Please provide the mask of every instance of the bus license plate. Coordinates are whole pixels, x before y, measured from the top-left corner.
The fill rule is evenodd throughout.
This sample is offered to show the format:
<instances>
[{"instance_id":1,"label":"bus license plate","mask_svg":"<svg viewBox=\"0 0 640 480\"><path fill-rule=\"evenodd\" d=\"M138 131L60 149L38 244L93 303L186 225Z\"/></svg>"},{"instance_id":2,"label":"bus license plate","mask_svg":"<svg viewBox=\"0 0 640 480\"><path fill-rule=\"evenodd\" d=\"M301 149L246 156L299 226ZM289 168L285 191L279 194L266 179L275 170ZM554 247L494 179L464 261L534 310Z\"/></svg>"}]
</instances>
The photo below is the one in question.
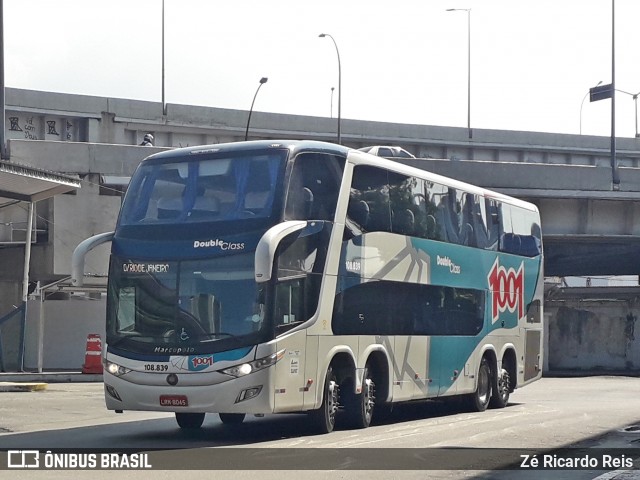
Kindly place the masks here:
<instances>
[{"instance_id":1,"label":"bus license plate","mask_svg":"<svg viewBox=\"0 0 640 480\"><path fill-rule=\"evenodd\" d=\"M183 395L160 395L159 400L160 406L167 407L184 407L188 406L188 400L187 396Z\"/></svg>"}]
</instances>

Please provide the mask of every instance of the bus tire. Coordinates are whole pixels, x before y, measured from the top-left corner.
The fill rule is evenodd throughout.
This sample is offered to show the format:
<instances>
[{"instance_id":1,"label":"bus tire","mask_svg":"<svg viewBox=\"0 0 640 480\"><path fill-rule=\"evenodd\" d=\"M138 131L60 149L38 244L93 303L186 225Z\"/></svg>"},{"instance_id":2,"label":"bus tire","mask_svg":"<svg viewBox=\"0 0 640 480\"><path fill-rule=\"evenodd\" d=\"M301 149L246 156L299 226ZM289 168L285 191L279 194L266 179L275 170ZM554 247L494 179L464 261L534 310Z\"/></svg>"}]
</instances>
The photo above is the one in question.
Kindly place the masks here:
<instances>
[{"instance_id":1,"label":"bus tire","mask_svg":"<svg viewBox=\"0 0 640 480\"><path fill-rule=\"evenodd\" d=\"M222 423L226 425L234 425L241 424L245 418L245 414L235 413L218 413L219 417Z\"/></svg>"},{"instance_id":2,"label":"bus tire","mask_svg":"<svg viewBox=\"0 0 640 480\"><path fill-rule=\"evenodd\" d=\"M493 383L491 369L488 361L486 358L482 358L478 371L476 390L470 397L469 402L470 406L473 411L482 412L486 410L489 405L492 395L492 387Z\"/></svg>"},{"instance_id":3,"label":"bus tire","mask_svg":"<svg viewBox=\"0 0 640 480\"><path fill-rule=\"evenodd\" d=\"M180 428L189 430L198 429L202 426L205 417L205 413L190 413L176 412L175 414L176 420Z\"/></svg>"},{"instance_id":4,"label":"bus tire","mask_svg":"<svg viewBox=\"0 0 640 480\"><path fill-rule=\"evenodd\" d=\"M362 386L362 390L360 394L350 393L350 398L347 407L347 412L351 425L355 428L366 428L370 426L373 418L374 409L376 408L375 401L375 385L371 373L371 369L367 366L364 371Z\"/></svg>"},{"instance_id":5,"label":"bus tire","mask_svg":"<svg viewBox=\"0 0 640 480\"><path fill-rule=\"evenodd\" d=\"M493 408L503 408L507 406L509 399L511 389L509 372L505 369L501 369L494 377L493 390L490 405Z\"/></svg>"},{"instance_id":6,"label":"bus tire","mask_svg":"<svg viewBox=\"0 0 640 480\"><path fill-rule=\"evenodd\" d=\"M329 433L333 431L335 425L339 404L339 399L340 393L336 375L333 371L332 367L329 367L325 378L322 401L321 407L311 412L312 421L319 433Z\"/></svg>"}]
</instances>

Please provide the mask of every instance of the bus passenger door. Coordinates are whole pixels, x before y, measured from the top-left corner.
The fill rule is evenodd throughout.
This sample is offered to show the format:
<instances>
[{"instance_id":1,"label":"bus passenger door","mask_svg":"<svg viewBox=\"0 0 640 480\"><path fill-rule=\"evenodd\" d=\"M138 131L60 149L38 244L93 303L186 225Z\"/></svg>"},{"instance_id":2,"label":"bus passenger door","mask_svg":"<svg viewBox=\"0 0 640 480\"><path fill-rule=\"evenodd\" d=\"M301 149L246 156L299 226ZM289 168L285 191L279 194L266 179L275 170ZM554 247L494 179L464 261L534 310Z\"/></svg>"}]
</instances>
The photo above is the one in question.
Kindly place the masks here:
<instances>
[{"instance_id":1,"label":"bus passenger door","mask_svg":"<svg viewBox=\"0 0 640 480\"><path fill-rule=\"evenodd\" d=\"M277 351L285 349L284 356L276 365L275 398L275 412L300 410L302 408L305 383L305 359L306 329L289 334L284 333L304 321L306 316L304 309L304 291L305 279L303 277L278 282L276 287L274 317L276 333L283 332L277 340Z\"/></svg>"}]
</instances>

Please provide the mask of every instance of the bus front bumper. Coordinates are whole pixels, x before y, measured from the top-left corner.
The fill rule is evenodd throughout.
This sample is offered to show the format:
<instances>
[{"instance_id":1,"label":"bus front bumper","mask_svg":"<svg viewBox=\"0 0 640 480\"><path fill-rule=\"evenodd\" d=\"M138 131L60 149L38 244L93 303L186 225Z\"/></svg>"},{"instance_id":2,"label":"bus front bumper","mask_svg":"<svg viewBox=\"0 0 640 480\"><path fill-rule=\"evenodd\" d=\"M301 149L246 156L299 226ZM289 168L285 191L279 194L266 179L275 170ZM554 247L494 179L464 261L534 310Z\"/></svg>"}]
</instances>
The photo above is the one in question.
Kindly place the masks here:
<instances>
[{"instance_id":1,"label":"bus front bumper","mask_svg":"<svg viewBox=\"0 0 640 480\"><path fill-rule=\"evenodd\" d=\"M274 396L270 384L273 368L267 368L248 375L231 379L225 382L211 385L199 385L183 386L179 384L154 385L133 383L122 377L115 376L105 371L104 376L105 401L107 409L119 411L129 410L177 412L236 413L265 414L274 412Z\"/></svg>"}]
</instances>

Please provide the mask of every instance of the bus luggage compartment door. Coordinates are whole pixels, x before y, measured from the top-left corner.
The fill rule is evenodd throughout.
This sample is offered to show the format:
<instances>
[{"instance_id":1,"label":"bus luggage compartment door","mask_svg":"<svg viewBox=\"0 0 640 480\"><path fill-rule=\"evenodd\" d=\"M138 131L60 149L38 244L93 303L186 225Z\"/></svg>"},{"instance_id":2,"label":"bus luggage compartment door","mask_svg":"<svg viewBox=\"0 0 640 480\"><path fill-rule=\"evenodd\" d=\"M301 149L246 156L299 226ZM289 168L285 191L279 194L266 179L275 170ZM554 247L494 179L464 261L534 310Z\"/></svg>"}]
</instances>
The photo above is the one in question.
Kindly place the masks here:
<instances>
[{"instance_id":1,"label":"bus luggage compartment door","mask_svg":"<svg viewBox=\"0 0 640 480\"><path fill-rule=\"evenodd\" d=\"M535 329L525 329L525 354L524 377L524 381L527 382L536 378L541 374L542 366L542 357L541 350L542 334L541 330Z\"/></svg>"}]
</instances>

